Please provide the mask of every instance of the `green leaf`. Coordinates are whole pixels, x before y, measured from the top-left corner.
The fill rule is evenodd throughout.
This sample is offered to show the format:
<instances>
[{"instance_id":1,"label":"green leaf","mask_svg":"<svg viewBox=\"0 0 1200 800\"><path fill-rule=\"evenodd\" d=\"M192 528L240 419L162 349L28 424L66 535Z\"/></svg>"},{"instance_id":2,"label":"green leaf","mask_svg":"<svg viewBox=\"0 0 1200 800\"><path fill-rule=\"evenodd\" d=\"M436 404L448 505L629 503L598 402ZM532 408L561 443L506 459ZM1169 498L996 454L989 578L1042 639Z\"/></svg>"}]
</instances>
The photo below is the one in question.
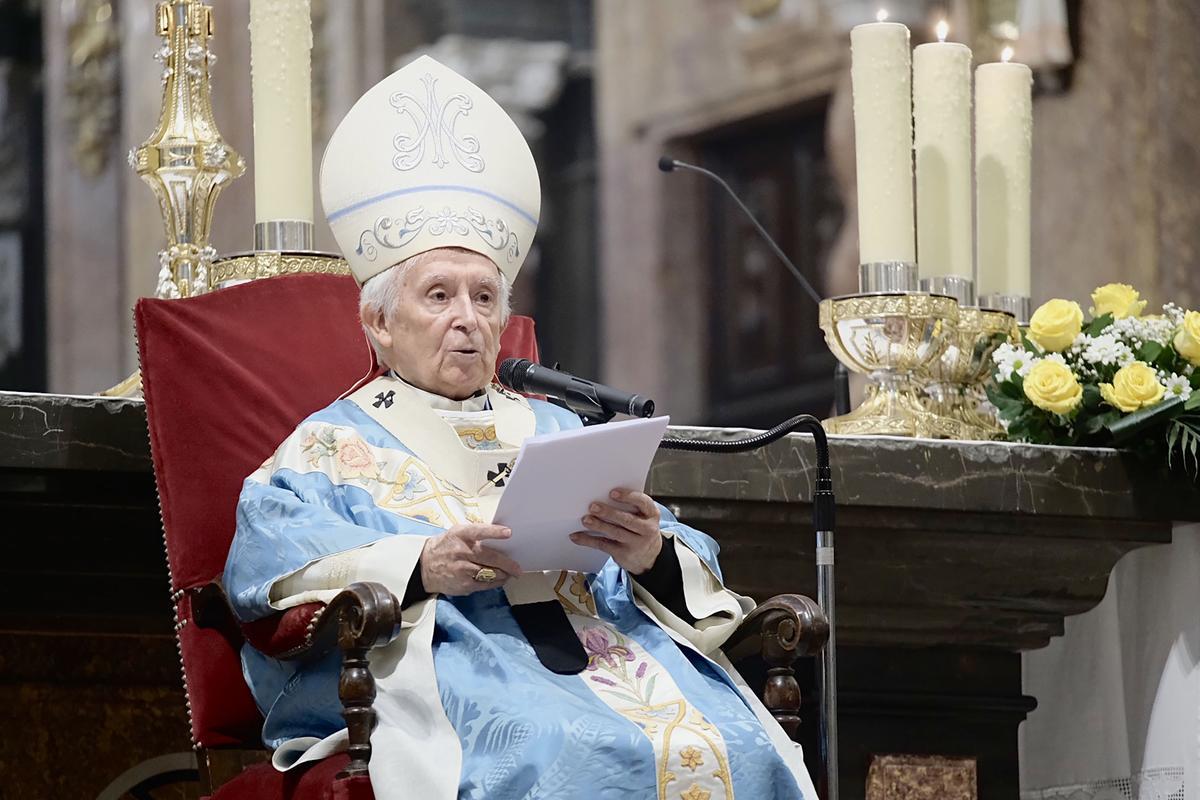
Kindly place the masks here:
<instances>
[{"instance_id":1,"label":"green leaf","mask_svg":"<svg viewBox=\"0 0 1200 800\"><path fill-rule=\"evenodd\" d=\"M1112 435L1114 444L1118 445L1153 427L1167 422L1183 411L1183 403L1179 398L1175 397L1152 406L1126 415L1106 426Z\"/></svg>"},{"instance_id":2,"label":"green leaf","mask_svg":"<svg viewBox=\"0 0 1200 800\"><path fill-rule=\"evenodd\" d=\"M1023 377L1015 373L1009 380L1002 384L1001 389L1004 394L1011 398L1024 401L1026 399L1023 388Z\"/></svg>"},{"instance_id":3,"label":"green leaf","mask_svg":"<svg viewBox=\"0 0 1200 800\"><path fill-rule=\"evenodd\" d=\"M1096 384L1089 383L1082 386L1082 408L1092 410L1098 409L1102 401L1102 397L1099 388Z\"/></svg>"},{"instance_id":4,"label":"green leaf","mask_svg":"<svg viewBox=\"0 0 1200 800\"><path fill-rule=\"evenodd\" d=\"M1149 364L1155 362L1163 353L1165 349L1159 342L1149 341L1143 344L1137 351L1135 355L1137 359Z\"/></svg>"},{"instance_id":5,"label":"green leaf","mask_svg":"<svg viewBox=\"0 0 1200 800\"><path fill-rule=\"evenodd\" d=\"M1094 319L1084 328L1084 332L1090 336L1096 336L1103 332L1104 329L1113 323L1113 316L1110 312Z\"/></svg>"},{"instance_id":6,"label":"green leaf","mask_svg":"<svg viewBox=\"0 0 1200 800\"><path fill-rule=\"evenodd\" d=\"M1106 426L1106 419L1105 415L1096 415L1086 417L1080 421L1080 428L1086 433L1090 435L1096 434L1103 430Z\"/></svg>"},{"instance_id":7,"label":"green leaf","mask_svg":"<svg viewBox=\"0 0 1200 800\"><path fill-rule=\"evenodd\" d=\"M1200 391L1194 391L1185 402L1184 405L1184 411L1189 411L1200 408Z\"/></svg>"},{"instance_id":8,"label":"green leaf","mask_svg":"<svg viewBox=\"0 0 1200 800\"><path fill-rule=\"evenodd\" d=\"M1167 441L1167 453L1168 467L1173 466L1174 451L1185 427L1177 421L1173 421L1168 430Z\"/></svg>"},{"instance_id":9,"label":"green leaf","mask_svg":"<svg viewBox=\"0 0 1200 800\"><path fill-rule=\"evenodd\" d=\"M1185 472L1193 481L1200 479L1200 416L1192 415L1183 415L1172 421L1167 437L1167 461L1169 467L1173 467L1177 452Z\"/></svg>"}]
</instances>

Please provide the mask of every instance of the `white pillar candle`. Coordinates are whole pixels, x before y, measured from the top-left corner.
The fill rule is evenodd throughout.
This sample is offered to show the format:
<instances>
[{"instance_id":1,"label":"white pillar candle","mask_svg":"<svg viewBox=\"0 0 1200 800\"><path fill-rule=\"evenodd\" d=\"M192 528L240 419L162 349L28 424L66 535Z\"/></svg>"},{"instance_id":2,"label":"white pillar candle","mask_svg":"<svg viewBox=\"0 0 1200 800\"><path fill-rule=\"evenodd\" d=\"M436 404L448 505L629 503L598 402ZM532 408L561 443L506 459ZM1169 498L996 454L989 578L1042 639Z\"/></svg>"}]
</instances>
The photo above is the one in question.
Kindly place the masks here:
<instances>
[{"instance_id":1,"label":"white pillar candle","mask_svg":"<svg viewBox=\"0 0 1200 800\"><path fill-rule=\"evenodd\" d=\"M913 53L913 94L916 173L917 247L921 277L961 276L969 278L973 276L971 161L971 50L963 44L944 41L948 26L943 22L938 25L939 42L919 45Z\"/></svg>"},{"instance_id":2,"label":"white pillar candle","mask_svg":"<svg viewBox=\"0 0 1200 800\"><path fill-rule=\"evenodd\" d=\"M980 65L976 71L976 182L978 290L980 294L1001 294L1029 296L1031 292L1031 199L1032 73L1027 65L1007 62Z\"/></svg>"},{"instance_id":3,"label":"white pillar candle","mask_svg":"<svg viewBox=\"0 0 1200 800\"><path fill-rule=\"evenodd\" d=\"M855 26L851 32L853 102L855 123L860 263L888 261L915 261L913 197L911 75L908 27L898 23L877 22Z\"/></svg>"},{"instance_id":4,"label":"white pillar candle","mask_svg":"<svg viewBox=\"0 0 1200 800\"><path fill-rule=\"evenodd\" d=\"M255 210L256 222L295 220L313 222L313 208L311 102L311 59L312 37L310 0L250 0L251 59L254 143Z\"/></svg>"}]
</instances>

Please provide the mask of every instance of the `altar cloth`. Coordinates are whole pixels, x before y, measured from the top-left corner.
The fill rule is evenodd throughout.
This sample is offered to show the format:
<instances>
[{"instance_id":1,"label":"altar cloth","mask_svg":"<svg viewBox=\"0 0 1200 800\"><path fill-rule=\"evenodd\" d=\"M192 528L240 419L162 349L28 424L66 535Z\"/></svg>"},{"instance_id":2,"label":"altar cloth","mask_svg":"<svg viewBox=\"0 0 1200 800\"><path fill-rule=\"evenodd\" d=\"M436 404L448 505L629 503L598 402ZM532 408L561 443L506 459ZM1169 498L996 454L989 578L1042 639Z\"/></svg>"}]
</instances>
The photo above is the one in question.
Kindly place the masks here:
<instances>
[{"instance_id":1,"label":"altar cloth","mask_svg":"<svg viewBox=\"0 0 1200 800\"><path fill-rule=\"evenodd\" d=\"M1023 654L1023 689L1040 703L1020 729L1022 800L1197 800L1200 796L1200 524L1176 525L1172 544L1141 549L1125 556L1113 570L1103 602L1089 612L1066 620L1064 637L1054 639L1047 648Z\"/></svg>"}]
</instances>

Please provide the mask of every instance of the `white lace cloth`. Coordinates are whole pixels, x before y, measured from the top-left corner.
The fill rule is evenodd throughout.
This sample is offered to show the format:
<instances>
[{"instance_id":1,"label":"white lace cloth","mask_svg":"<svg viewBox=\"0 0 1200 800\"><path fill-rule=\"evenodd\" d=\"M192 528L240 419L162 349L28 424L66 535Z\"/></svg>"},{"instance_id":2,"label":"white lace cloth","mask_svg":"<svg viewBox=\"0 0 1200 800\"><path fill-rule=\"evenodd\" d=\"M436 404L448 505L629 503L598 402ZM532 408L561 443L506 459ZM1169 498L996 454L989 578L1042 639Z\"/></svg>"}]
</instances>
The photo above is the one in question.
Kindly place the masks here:
<instances>
[{"instance_id":1,"label":"white lace cloth","mask_svg":"<svg viewBox=\"0 0 1200 800\"><path fill-rule=\"evenodd\" d=\"M1038 698L1039 706L1029 717L1020 731L1022 800L1200 800L1200 525L1176 526L1173 544L1136 550L1123 558L1111 574L1106 598L1091 612L1066 620L1066 633L1044 649L1023 655L1024 691Z\"/></svg>"}]
</instances>

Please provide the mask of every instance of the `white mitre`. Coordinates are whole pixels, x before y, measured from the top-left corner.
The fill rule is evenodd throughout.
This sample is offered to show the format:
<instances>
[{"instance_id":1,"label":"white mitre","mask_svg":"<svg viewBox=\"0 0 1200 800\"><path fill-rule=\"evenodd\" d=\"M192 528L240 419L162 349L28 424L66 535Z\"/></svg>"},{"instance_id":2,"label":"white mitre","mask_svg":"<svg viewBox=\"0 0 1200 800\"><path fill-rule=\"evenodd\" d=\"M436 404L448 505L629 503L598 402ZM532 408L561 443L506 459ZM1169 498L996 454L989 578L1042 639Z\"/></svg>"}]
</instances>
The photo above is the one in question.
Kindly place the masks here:
<instances>
[{"instance_id":1,"label":"white mitre","mask_svg":"<svg viewBox=\"0 0 1200 800\"><path fill-rule=\"evenodd\" d=\"M333 234L359 285L410 256L441 247L463 247L489 257L512 282L525 260L537 228L541 201L539 177L530 148L514 122L490 96L460 75L428 56L421 56L375 85L357 101L331 136L320 170L320 197Z\"/></svg>"}]
</instances>

